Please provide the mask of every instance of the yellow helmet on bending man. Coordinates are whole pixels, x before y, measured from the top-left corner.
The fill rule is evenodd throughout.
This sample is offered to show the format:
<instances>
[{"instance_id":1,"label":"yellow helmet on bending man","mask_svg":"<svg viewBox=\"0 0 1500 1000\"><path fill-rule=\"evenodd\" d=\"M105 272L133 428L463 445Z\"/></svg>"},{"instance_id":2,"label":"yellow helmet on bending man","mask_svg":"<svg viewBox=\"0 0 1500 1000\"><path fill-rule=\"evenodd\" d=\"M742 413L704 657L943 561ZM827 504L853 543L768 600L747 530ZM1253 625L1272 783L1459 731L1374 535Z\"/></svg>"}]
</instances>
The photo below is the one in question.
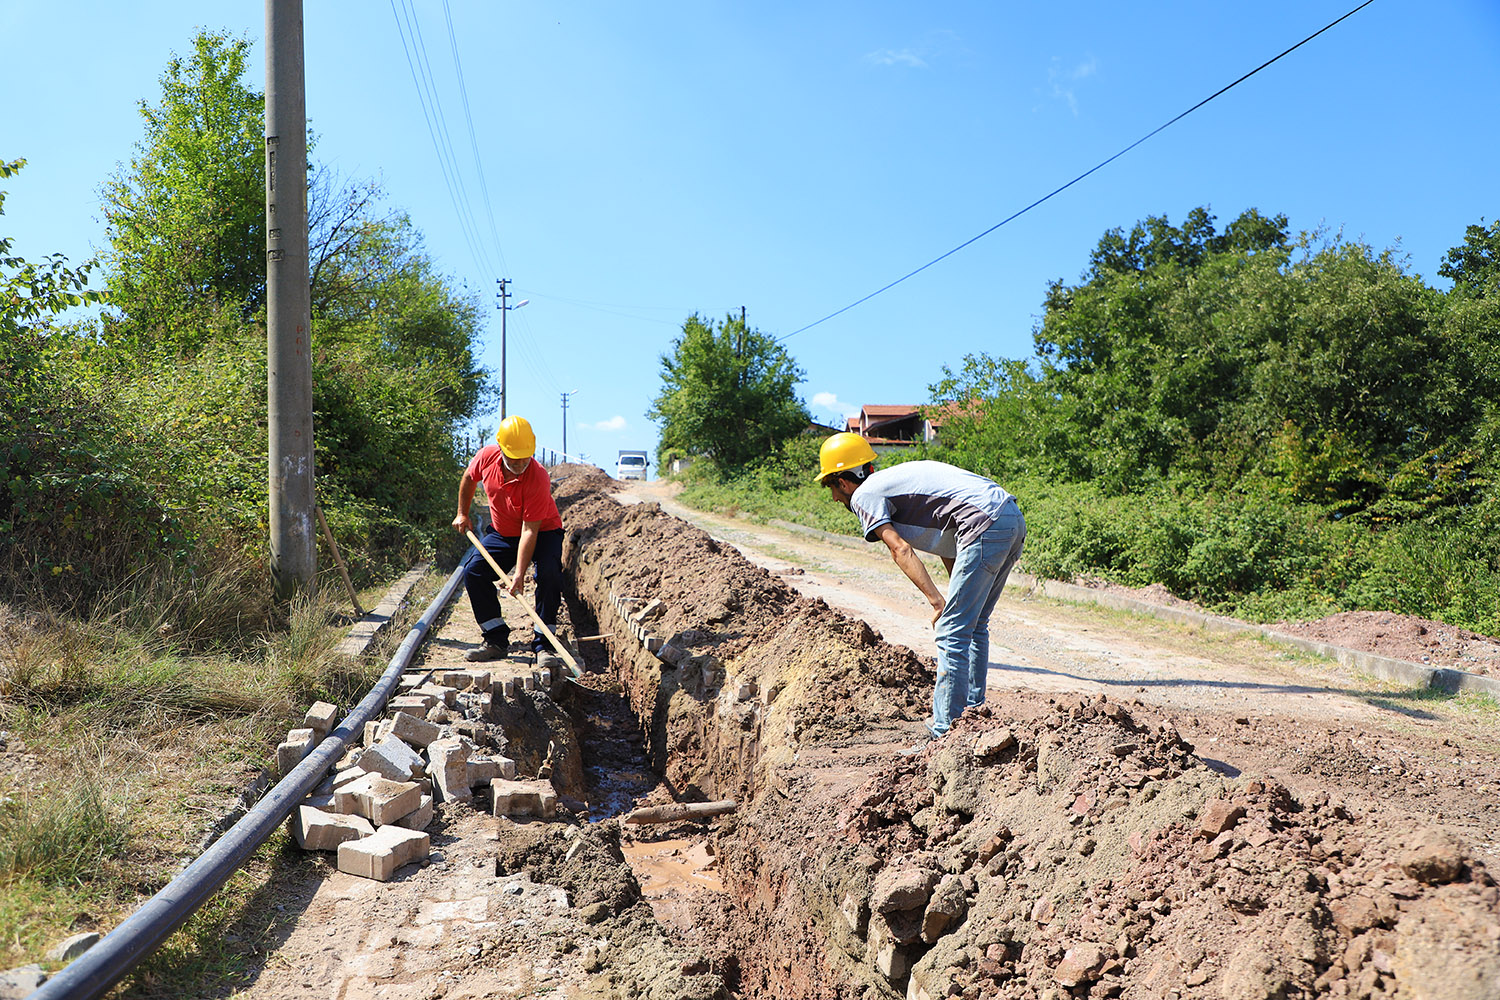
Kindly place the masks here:
<instances>
[{"instance_id":1,"label":"yellow helmet on bending man","mask_svg":"<svg viewBox=\"0 0 1500 1000\"><path fill-rule=\"evenodd\" d=\"M861 435L850 432L841 432L832 435L825 440L820 449L820 470L817 480L821 484L825 478L834 473L855 470L875 461L877 456L873 448Z\"/></svg>"}]
</instances>

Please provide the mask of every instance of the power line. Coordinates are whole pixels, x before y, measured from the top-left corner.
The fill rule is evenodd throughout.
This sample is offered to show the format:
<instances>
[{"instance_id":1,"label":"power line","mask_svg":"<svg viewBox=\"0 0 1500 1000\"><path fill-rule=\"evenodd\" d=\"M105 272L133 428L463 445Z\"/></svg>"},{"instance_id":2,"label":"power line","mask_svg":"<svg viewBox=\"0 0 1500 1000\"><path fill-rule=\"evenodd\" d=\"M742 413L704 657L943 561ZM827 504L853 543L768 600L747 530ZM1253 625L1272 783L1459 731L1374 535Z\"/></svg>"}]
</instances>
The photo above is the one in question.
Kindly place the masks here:
<instances>
[{"instance_id":1,"label":"power line","mask_svg":"<svg viewBox=\"0 0 1500 1000\"><path fill-rule=\"evenodd\" d=\"M403 25L402 16L396 5L396 0L391 0L391 5L421 107L447 189L465 239L477 268L485 272L493 272L494 268L485 257L473 216L452 149L435 84L415 16L415 12L410 10L406 0L402 0L402 6L407 12L407 23Z\"/></svg>"},{"instance_id":2,"label":"power line","mask_svg":"<svg viewBox=\"0 0 1500 1000\"><path fill-rule=\"evenodd\" d=\"M486 176L482 163L461 63L460 55L448 0L444 0L443 7L462 105L483 202L496 254L503 272L508 270L493 212L493 204L488 191Z\"/></svg>"},{"instance_id":3,"label":"power line","mask_svg":"<svg viewBox=\"0 0 1500 1000\"><path fill-rule=\"evenodd\" d=\"M1366 0L1358 6L1192 106L1093 167L956 247L855 301L778 339L779 343L819 325L864 303L964 249L1094 173L1203 106L1271 65L1371 4L1375 0Z\"/></svg>"}]
</instances>

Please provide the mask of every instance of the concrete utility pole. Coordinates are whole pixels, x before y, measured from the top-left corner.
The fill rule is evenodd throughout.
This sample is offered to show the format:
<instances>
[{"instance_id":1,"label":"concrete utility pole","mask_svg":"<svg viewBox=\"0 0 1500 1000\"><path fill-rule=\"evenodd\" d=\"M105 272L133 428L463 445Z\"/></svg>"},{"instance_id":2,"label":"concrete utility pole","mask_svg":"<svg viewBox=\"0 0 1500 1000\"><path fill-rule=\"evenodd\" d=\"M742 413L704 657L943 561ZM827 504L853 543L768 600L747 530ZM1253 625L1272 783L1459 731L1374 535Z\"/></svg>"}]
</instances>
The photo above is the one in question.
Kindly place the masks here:
<instances>
[{"instance_id":1,"label":"concrete utility pole","mask_svg":"<svg viewBox=\"0 0 1500 1000\"><path fill-rule=\"evenodd\" d=\"M306 195L306 135L302 0L266 0L266 210L270 564L275 595L283 601L313 584L316 572L316 538L314 522L314 464L310 346L310 300Z\"/></svg>"},{"instance_id":2,"label":"concrete utility pole","mask_svg":"<svg viewBox=\"0 0 1500 1000\"><path fill-rule=\"evenodd\" d=\"M502 314L500 389L501 400L500 419L504 420L507 414L506 352L507 346L506 316L509 311L522 308L529 303L529 299L524 299L514 305L507 304L509 279L501 278L496 280L501 289L497 294L497 304Z\"/></svg>"},{"instance_id":3,"label":"concrete utility pole","mask_svg":"<svg viewBox=\"0 0 1500 1000\"><path fill-rule=\"evenodd\" d=\"M567 450L567 410L570 396L580 391L576 389L574 390L561 393L562 405L562 452L561 461L569 461L569 456Z\"/></svg>"},{"instance_id":4,"label":"concrete utility pole","mask_svg":"<svg viewBox=\"0 0 1500 1000\"><path fill-rule=\"evenodd\" d=\"M507 414L506 377L506 350L507 346L506 327L508 288L508 279L500 277L497 281L500 290L497 294L498 302L502 317L501 358L500 375L500 420L504 420Z\"/></svg>"}]
</instances>

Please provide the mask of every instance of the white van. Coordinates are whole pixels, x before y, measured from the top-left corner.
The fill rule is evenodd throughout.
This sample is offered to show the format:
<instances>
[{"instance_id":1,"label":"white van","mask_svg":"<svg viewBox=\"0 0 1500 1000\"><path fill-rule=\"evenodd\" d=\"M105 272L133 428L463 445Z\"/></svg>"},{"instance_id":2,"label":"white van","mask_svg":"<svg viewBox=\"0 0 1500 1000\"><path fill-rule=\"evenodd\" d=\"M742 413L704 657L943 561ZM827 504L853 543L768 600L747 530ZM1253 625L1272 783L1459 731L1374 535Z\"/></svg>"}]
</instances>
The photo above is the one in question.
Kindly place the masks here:
<instances>
[{"instance_id":1,"label":"white van","mask_svg":"<svg viewBox=\"0 0 1500 1000\"><path fill-rule=\"evenodd\" d=\"M649 464L646 451L628 450L621 450L618 454L616 478L620 480L647 480L647 469Z\"/></svg>"}]
</instances>

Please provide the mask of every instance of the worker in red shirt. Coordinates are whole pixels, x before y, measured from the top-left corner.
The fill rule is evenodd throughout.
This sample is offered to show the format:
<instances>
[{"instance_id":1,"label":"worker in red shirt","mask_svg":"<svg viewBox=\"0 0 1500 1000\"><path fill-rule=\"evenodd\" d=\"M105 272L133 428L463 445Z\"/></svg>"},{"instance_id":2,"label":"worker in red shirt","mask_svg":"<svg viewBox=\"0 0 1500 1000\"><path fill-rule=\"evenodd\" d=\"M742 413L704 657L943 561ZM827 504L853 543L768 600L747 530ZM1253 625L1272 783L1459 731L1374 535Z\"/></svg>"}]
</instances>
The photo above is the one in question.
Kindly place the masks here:
<instances>
[{"instance_id":1,"label":"worker in red shirt","mask_svg":"<svg viewBox=\"0 0 1500 1000\"><path fill-rule=\"evenodd\" d=\"M473 529L468 513L478 484L483 483L490 510L490 525L480 541L511 579L510 592L519 597L524 589L526 571L535 564L535 610L543 622L554 631L562 593L563 524L551 493L550 478L544 468L532 458L537 440L529 422L520 416L509 416L500 423L496 444L483 446L470 462L459 482L457 515L452 524L461 535ZM484 642L466 654L467 661L482 662L509 657L509 627L503 617L493 569L478 552L470 550L465 566L465 585ZM531 644L538 666L561 660L550 650L540 629L536 629Z\"/></svg>"}]
</instances>

